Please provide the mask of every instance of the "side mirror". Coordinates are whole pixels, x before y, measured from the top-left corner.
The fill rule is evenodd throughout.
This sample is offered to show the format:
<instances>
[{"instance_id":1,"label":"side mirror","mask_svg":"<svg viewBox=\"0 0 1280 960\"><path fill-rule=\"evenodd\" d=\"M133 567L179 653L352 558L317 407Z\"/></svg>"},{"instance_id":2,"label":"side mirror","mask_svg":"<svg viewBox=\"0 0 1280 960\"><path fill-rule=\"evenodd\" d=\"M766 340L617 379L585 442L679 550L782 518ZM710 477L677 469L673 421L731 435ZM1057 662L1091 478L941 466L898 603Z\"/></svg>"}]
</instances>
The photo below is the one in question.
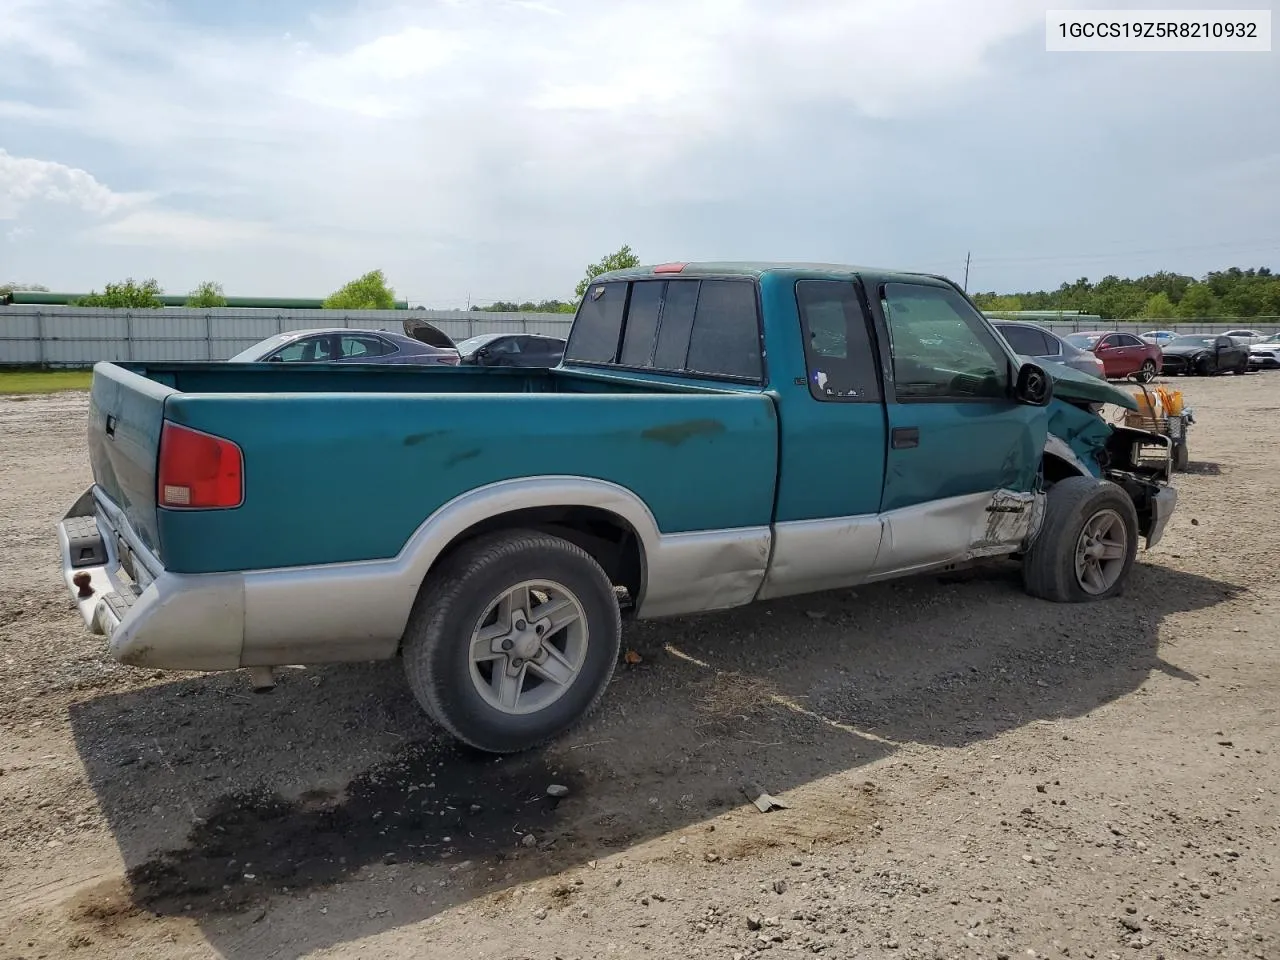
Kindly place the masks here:
<instances>
[{"instance_id":1,"label":"side mirror","mask_svg":"<svg viewBox=\"0 0 1280 960\"><path fill-rule=\"evenodd\" d=\"M1053 381L1044 368L1034 363L1024 363L1018 370L1014 390L1015 399L1020 403L1039 407L1047 406L1053 398Z\"/></svg>"}]
</instances>

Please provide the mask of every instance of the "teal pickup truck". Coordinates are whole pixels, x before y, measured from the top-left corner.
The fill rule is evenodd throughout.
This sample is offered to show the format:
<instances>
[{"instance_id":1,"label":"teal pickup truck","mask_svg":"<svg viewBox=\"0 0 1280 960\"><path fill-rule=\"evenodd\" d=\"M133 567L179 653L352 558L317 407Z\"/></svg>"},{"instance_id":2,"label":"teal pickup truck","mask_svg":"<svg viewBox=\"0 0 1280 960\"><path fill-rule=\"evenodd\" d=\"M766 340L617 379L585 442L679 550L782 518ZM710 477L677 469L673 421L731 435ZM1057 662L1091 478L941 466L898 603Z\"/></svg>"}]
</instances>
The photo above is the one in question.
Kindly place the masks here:
<instances>
[{"instance_id":1,"label":"teal pickup truck","mask_svg":"<svg viewBox=\"0 0 1280 960\"><path fill-rule=\"evenodd\" d=\"M721 610L760 600L846 587L1004 556L1020 560L1029 593L1059 603L1104 599L1123 589L1141 539L1155 546L1175 506L1167 438L1110 424L1099 412L1106 403L1136 408L1132 396L1098 379L1019 358L955 284L938 276L830 265L678 263L607 273L592 284L578 309L561 366L551 370L145 362L98 363L93 376L87 441L95 480L58 526L66 582L84 619L121 663L177 670L253 669L255 684L269 685L272 666L402 657L411 688L424 709L455 737L491 753L523 750L562 733L599 703L619 657L622 617L655 618Z\"/></svg>"}]
</instances>

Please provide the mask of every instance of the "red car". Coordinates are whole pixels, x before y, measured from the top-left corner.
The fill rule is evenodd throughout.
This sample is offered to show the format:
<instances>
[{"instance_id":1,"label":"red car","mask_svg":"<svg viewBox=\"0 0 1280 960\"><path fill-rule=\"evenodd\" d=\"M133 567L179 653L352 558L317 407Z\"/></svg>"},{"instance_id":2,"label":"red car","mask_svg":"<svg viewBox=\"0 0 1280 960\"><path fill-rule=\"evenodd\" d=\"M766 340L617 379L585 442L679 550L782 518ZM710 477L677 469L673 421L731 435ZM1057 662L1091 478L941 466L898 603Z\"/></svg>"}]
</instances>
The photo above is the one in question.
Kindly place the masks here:
<instances>
[{"instance_id":1,"label":"red car","mask_svg":"<svg viewBox=\"0 0 1280 960\"><path fill-rule=\"evenodd\" d=\"M1073 333L1064 339L1080 349L1093 353L1103 364L1105 375L1108 379L1120 379L1132 377L1143 383L1152 381L1163 367L1163 354L1160 346L1132 334L1105 331Z\"/></svg>"}]
</instances>

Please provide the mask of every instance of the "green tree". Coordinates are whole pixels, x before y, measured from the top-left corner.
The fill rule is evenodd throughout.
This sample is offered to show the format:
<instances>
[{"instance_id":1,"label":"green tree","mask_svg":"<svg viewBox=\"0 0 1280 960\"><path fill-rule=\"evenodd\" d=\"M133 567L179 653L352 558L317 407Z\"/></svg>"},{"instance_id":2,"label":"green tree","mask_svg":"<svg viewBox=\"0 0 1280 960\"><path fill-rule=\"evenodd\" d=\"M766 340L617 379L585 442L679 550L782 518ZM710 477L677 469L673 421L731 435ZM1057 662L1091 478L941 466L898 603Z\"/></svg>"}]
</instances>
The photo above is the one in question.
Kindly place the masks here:
<instances>
[{"instance_id":1,"label":"green tree","mask_svg":"<svg viewBox=\"0 0 1280 960\"><path fill-rule=\"evenodd\" d=\"M324 309L365 310L392 310L395 306L393 290L388 286L382 270L376 269L350 282L329 296L323 303Z\"/></svg>"},{"instance_id":2,"label":"green tree","mask_svg":"<svg viewBox=\"0 0 1280 960\"><path fill-rule=\"evenodd\" d=\"M1169 319L1177 316L1177 311L1170 297L1165 292L1158 292L1148 298L1142 310L1141 315L1144 319Z\"/></svg>"},{"instance_id":3,"label":"green tree","mask_svg":"<svg viewBox=\"0 0 1280 960\"><path fill-rule=\"evenodd\" d=\"M1217 301L1210 287L1204 283L1194 283L1187 288L1178 306L1178 316L1183 319L1197 319L1215 316L1218 311Z\"/></svg>"},{"instance_id":4,"label":"green tree","mask_svg":"<svg viewBox=\"0 0 1280 960\"><path fill-rule=\"evenodd\" d=\"M185 306L199 308L224 307L228 304L221 284L211 281L204 281L199 284L195 290L190 292Z\"/></svg>"},{"instance_id":5,"label":"green tree","mask_svg":"<svg viewBox=\"0 0 1280 960\"><path fill-rule=\"evenodd\" d=\"M111 308L158 309L164 307L159 297L163 292L155 279L148 279L139 284L129 277L122 283L107 283L101 295L95 291L75 301L73 305Z\"/></svg>"},{"instance_id":6,"label":"green tree","mask_svg":"<svg viewBox=\"0 0 1280 960\"><path fill-rule=\"evenodd\" d=\"M597 263L591 264L587 267L585 276L578 284L575 291L575 298L579 301L584 297L588 287L597 276L615 270L631 268L639 265L640 261L628 245L624 245L617 251L605 257Z\"/></svg>"},{"instance_id":7,"label":"green tree","mask_svg":"<svg viewBox=\"0 0 1280 960\"><path fill-rule=\"evenodd\" d=\"M1024 309L1021 298L1016 295L999 295L993 292L974 294L975 303L986 313L1003 313L1020 311Z\"/></svg>"}]
</instances>

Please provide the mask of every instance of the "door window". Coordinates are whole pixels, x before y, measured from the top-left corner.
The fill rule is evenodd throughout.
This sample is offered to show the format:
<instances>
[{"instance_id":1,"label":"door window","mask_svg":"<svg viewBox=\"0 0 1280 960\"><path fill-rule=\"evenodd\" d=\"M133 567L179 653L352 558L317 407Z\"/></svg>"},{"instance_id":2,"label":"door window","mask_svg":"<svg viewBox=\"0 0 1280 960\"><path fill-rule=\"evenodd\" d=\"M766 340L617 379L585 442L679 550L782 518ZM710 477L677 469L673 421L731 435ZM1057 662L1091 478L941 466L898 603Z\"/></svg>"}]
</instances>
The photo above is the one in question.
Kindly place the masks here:
<instances>
[{"instance_id":1,"label":"door window","mask_svg":"<svg viewBox=\"0 0 1280 960\"><path fill-rule=\"evenodd\" d=\"M881 305L890 333L896 396L899 401L1001 399L1008 396L1010 359L982 318L958 292L948 287L907 283L887 283L881 287Z\"/></svg>"},{"instance_id":2,"label":"door window","mask_svg":"<svg viewBox=\"0 0 1280 960\"><path fill-rule=\"evenodd\" d=\"M285 362L315 362L328 361L334 359L331 349L331 338L327 336L314 336L300 339L286 346L273 355L270 359Z\"/></svg>"},{"instance_id":3,"label":"door window","mask_svg":"<svg viewBox=\"0 0 1280 960\"><path fill-rule=\"evenodd\" d=\"M796 296L804 341L809 389L814 398L826 401L880 402L881 397L880 378L867 318L853 284L847 281L803 280L796 283Z\"/></svg>"}]
</instances>

